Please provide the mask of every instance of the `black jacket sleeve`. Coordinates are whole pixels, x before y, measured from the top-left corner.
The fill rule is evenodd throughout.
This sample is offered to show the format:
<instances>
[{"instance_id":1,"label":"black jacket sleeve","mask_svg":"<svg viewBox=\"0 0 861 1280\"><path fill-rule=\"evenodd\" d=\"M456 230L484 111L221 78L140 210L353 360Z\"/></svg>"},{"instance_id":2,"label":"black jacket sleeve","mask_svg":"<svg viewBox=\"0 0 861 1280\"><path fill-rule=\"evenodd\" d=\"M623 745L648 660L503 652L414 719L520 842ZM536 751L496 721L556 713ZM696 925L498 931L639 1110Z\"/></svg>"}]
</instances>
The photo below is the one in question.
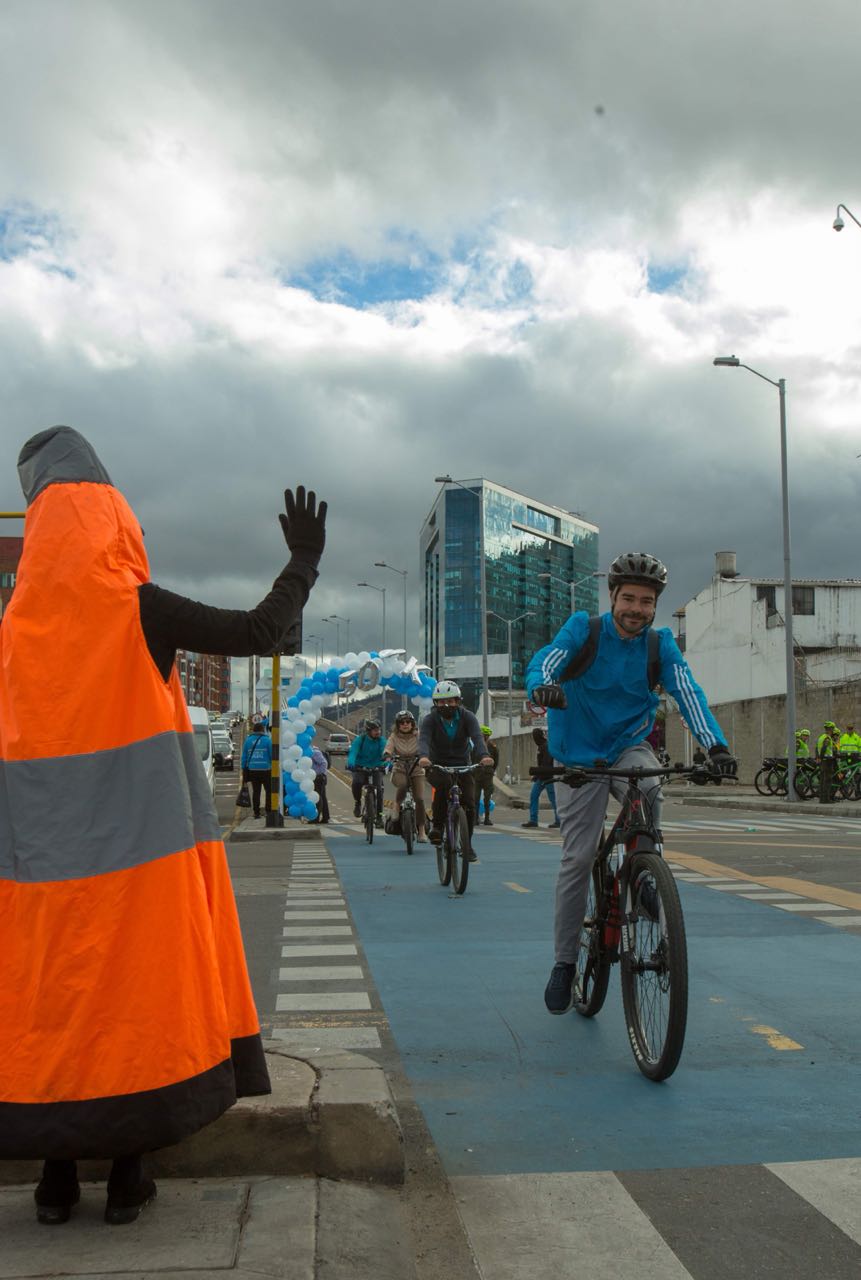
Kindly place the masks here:
<instances>
[{"instance_id":1,"label":"black jacket sleeve","mask_svg":"<svg viewBox=\"0 0 861 1280\"><path fill-rule=\"evenodd\" d=\"M299 617L317 576L316 566L312 562L294 557L277 578L270 593L250 611L224 609L200 603L149 583L139 587L139 604L142 627L149 650L163 678L168 680L177 649L220 655L236 656L265 655L274 652L289 628Z\"/></svg>"}]
</instances>

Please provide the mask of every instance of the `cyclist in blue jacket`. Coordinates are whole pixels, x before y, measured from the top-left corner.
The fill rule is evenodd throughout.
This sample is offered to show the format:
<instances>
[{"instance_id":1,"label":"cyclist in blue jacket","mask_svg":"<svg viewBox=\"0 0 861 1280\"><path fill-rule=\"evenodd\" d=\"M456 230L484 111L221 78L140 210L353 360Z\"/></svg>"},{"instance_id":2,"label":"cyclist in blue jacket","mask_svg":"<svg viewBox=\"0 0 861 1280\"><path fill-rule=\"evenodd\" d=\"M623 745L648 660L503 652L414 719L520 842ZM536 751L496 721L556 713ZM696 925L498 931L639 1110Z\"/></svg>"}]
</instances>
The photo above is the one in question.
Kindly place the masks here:
<instances>
[{"instance_id":1,"label":"cyclist in blue jacket","mask_svg":"<svg viewBox=\"0 0 861 1280\"><path fill-rule=\"evenodd\" d=\"M384 767L383 753L385 744L380 724L375 718L365 721L364 732L353 739L347 759L347 769L352 771L352 792L354 803L354 817L361 817L362 790L373 770L380 770ZM375 826L383 827L383 774L379 771L376 775L377 804Z\"/></svg>"},{"instance_id":2,"label":"cyclist in blue jacket","mask_svg":"<svg viewBox=\"0 0 861 1280\"><path fill-rule=\"evenodd\" d=\"M550 643L533 656L526 671L526 691L533 703L547 708L548 746L558 764L593 766L597 760L616 768L656 768L658 763L646 739L653 726L660 697L650 685L650 653L656 653L658 682L672 696L692 734L708 753L716 773L735 774L736 766L724 737L669 628L656 629L657 644L649 638L658 598L667 583L667 568L649 553L624 553L611 564L608 575L611 609L601 617L594 658L572 679L565 670L590 641L590 618L584 611L574 613ZM578 789L556 783L558 815L562 834L562 858L556 889L555 924L555 963L545 991L545 1005L552 1014L563 1014L572 1008L575 996L576 960L591 870L599 843L611 786L610 779L591 781ZM660 827L661 792L658 778L644 780L642 788L651 805L655 826ZM614 779L612 791L621 800L625 789Z\"/></svg>"}]
</instances>

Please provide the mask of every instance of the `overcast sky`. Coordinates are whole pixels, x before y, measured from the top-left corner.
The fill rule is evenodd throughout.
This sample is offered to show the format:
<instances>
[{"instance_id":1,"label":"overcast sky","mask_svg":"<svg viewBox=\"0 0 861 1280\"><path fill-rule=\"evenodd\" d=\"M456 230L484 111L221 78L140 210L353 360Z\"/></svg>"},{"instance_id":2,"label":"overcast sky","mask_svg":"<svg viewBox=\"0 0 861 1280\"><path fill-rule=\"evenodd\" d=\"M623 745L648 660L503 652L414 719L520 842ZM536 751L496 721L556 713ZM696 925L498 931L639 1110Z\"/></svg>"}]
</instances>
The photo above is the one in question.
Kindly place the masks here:
<instances>
[{"instance_id":1,"label":"overcast sky","mask_svg":"<svg viewBox=\"0 0 861 1280\"><path fill-rule=\"evenodd\" d=\"M856 549L861 459L861 228L831 229L838 201L861 217L859 164L861 7L852 0L725 0L720 6L695 0L435 0L169 0L3 0L0 54L0 508L20 508L15 462L23 439L53 423L70 423L89 437L145 526L154 581L211 603L248 607L262 596L285 559L277 514L285 485L314 486L330 503L329 547L306 614L306 631L335 637L318 619L333 612L350 617L353 648L380 645L380 596L354 586L361 579L389 587L390 642L400 641L400 579L372 566L379 559L410 571L410 648L418 645L418 527L434 499L433 475L485 476L588 517L599 525L602 565L623 549L649 549L670 564L666 617L710 579L715 549L735 549L742 574L782 576L777 391L745 371L713 368L713 356L731 353L787 387L794 577L861 576Z\"/></svg>"}]
</instances>

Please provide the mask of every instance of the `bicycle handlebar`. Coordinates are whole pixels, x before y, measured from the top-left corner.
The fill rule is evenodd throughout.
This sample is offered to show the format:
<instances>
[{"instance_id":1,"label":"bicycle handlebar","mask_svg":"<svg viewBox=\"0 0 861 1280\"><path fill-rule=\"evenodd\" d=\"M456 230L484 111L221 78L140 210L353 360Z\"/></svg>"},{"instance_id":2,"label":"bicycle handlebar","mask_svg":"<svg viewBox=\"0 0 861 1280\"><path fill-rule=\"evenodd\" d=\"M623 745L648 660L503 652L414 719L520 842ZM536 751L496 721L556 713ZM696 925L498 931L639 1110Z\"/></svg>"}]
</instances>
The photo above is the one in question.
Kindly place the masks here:
<instances>
[{"instance_id":1,"label":"bicycle handlebar","mask_svg":"<svg viewBox=\"0 0 861 1280\"><path fill-rule=\"evenodd\" d=\"M432 762L430 768L442 772L454 774L472 772L478 769L481 765L477 764L473 764L465 766L447 766L436 764Z\"/></svg>"},{"instance_id":2,"label":"bicycle handlebar","mask_svg":"<svg viewBox=\"0 0 861 1280\"><path fill-rule=\"evenodd\" d=\"M569 785L582 785L585 781L606 778L642 779L654 777L661 777L670 774L708 781L724 780L729 778L718 770L705 765L688 766L677 764L654 768L612 769L602 765L576 766L530 767L529 775L539 779L551 780L558 779L565 782L573 780Z\"/></svg>"}]
</instances>

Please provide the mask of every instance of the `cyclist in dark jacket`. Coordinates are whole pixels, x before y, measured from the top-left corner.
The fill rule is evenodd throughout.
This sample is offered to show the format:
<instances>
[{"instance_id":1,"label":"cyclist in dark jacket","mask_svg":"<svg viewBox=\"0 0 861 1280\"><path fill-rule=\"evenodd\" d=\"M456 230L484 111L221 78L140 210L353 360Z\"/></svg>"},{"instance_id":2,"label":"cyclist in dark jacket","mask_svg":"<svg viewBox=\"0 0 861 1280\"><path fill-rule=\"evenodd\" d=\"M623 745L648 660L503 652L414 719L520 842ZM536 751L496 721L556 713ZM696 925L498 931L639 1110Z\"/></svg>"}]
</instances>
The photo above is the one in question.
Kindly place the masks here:
<instances>
[{"instance_id":1,"label":"cyclist in dark jacket","mask_svg":"<svg viewBox=\"0 0 861 1280\"><path fill-rule=\"evenodd\" d=\"M434 708L421 721L419 736L419 765L426 769L434 791L432 809L433 829L428 836L432 844L440 844L445 823L448 793L455 776L432 769L434 765L453 767L470 765L474 755L480 765L493 764L492 757L487 753L479 723L475 715L463 706L459 686L450 680L437 683L433 696ZM456 775L471 841L475 823L475 786L473 773ZM478 860L470 847L470 861Z\"/></svg>"},{"instance_id":2,"label":"cyclist in dark jacket","mask_svg":"<svg viewBox=\"0 0 861 1280\"><path fill-rule=\"evenodd\" d=\"M534 778L530 794L530 813L529 820L520 825L525 827L538 828L539 801L542 791L546 790L554 815L554 821L548 825L557 829L560 825L557 810L555 784L546 778ZM548 747L548 737L546 728L535 728L531 733L537 748L537 767L542 768L553 768L554 758Z\"/></svg>"}]
</instances>

